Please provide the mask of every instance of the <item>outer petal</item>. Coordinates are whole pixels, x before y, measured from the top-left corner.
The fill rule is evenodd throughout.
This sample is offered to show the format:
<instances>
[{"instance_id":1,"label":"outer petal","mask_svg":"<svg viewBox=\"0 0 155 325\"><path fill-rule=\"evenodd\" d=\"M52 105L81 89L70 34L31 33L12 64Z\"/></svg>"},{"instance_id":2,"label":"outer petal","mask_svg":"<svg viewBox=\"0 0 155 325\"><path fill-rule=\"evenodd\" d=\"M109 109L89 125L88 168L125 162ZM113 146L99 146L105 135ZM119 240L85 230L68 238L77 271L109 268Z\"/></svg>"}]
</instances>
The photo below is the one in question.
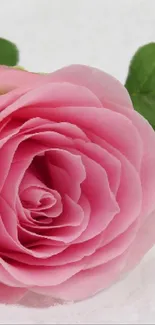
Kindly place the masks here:
<instances>
[{"instance_id":1,"label":"outer petal","mask_svg":"<svg viewBox=\"0 0 155 325\"><path fill-rule=\"evenodd\" d=\"M27 87L34 87L38 84L53 82L68 82L77 85L83 86L87 88L93 92L99 99L103 105L109 101L122 105L126 107L132 108L132 104L129 96L127 91L119 81L113 77L106 73L98 69L91 67L83 65L71 65L58 70L50 74L42 75L44 74L35 73L9 68L5 66L0 66L0 89L5 93L11 90L16 88Z\"/></svg>"},{"instance_id":2,"label":"outer petal","mask_svg":"<svg viewBox=\"0 0 155 325\"><path fill-rule=\"evenodd\" d=\"M2 95L0 102L0 121L2 121L7 117L13 114L21 119L25 118L27 119L31 117L38 117L41 115L46 118L52 120L52 107L55 108L61 107L76 106L87 107L103 108L99 100L90 90L85 87L80 86L65 82L61 83L56 82L54 83L50 83L35 87L31 87L34 89L22 89L15 90L5 95Z\"/></svg>"},{"instance_id":3,"label":"outer petal","mask_svg":"<svg viewBox=\"0 0 155 325\"><path fill-rule=\"evenodd\" d=\"M16 88L25 87L29 87L37 83L43 82L44 78L45 80L45 75L42 75L38 73L27 72L27 71L17 69L13 68L10 68L6 66L0 66L0 93L7 93L7 92Z\"/></svg>"},{"instance_id":4,"label":"outer petal","mask_svg":"<svg viewBox=\"0 0 155 325\"><path fill-rule=\"evenodd\" d=\"M133 125L134 125L139 133L142 142L143 148L143 155L141 167L141 181L143 192L143 203L142 201L143 206L142 209L144 217L145 217L152 212L155 208L155 175L154 171L155 161L155 133L148 121L143 118L139 113L134 111L135 110L124 110L122 106L117 105L113 105L111 102L111 106L110 109L118 112L125 116L131 120Z\"/></svg>"},{"instance_id":5,"label":"outer petal","mask_svg":"<svg viewBox=\"0 0 155 325\"><path fill-rule=\"evenodd\" d=\"M82 271L78 273L59 285L55 286L41 287L34 287L33 290L34 292L53 296L53 297L61 299L67 301L76 301L88 298L89 297L106 288L117 280L119 279L121 271L122 271L125 265L127 256L127 251L125 253L117 257L109 262L91 269Z\"/></svg>"},{"instance_id":6,"label":"outer petal","mask_svg":"<svg viewBox=\"0 0 155 325\"><path fill-rule=\"evenodd\" d=\"M65 67L50 74L47 78L48 79L53 82L67 82L86 87L94 93L99 99L102 105L108 107L108 101L110 101L124 106L129 108L133 108L129 95L127 91L123 85L116 79L110 75L98 69L89 66L83 65L70 65L72 66Z\"/></svg>"},{"instance_id":7,"label":"outer petal","mask_svg":"<svg viewBox=\"0 0 155 325\"><path fill-rule=\"evenodd\" d=\"M152 248L155 243L155 211L153 211L147 218L146 220L140 229L133 243L129 252L129 254L126 266L124 271L127 272L138 264L145 254Z\"/></svg>"},{"instance_id":8,"label":"outer petal","mask_svg":"<svg viewBox=\"0 0 155 325\"><path fill-rule=\"evenodd\" d=\"M0 286L0 303L10 304L14 304L18 302L24 295L26 293L27 289L23 288L16 288L5 285L1 283Z\"/></svg>"}]
</instances>

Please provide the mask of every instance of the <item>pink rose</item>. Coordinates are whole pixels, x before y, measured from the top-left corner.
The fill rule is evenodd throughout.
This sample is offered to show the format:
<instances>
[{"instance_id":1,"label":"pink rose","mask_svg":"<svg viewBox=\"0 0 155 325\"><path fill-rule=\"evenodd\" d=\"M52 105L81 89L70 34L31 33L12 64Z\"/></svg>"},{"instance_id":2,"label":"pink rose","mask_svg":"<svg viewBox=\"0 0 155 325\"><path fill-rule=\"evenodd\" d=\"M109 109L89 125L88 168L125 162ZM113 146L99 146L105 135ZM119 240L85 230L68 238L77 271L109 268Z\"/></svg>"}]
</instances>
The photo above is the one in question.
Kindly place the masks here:
<instances>
[{"instance_id":1,"label":"pink rose","mask_svg":"<svg viewBox=\"0 0 155 325\"><path fill-rule=\"evenodd\" d=\"M135 266L154 243L155 219L154 215L155 205L155 133L146 120L133 109L127 90L117 80L105 73L93 68L78 65L64 68L48 75L42 75L1 67L0 73L0 233L1 262L0 267L0 303L20 303L26 305L50 305L54 301L77 301L91 296L110 285L119 278L121 274Z\"/></svg>"}]
</instances>

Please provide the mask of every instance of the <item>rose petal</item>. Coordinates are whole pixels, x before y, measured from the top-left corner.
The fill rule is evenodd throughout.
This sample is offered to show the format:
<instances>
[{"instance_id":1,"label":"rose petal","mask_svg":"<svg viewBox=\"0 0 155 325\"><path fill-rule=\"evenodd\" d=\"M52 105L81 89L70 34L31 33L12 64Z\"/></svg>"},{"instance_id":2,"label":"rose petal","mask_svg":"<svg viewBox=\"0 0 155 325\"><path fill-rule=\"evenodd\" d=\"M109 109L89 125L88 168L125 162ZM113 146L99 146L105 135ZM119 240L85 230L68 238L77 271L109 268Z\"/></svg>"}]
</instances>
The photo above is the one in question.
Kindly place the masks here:
<instances>
[{"instance_id":1,"label":"rose petal","mask_svg":"<svg viewBox=\"0 0 155 325\"><path fill-rule=\"evenodd\" d=\"M97 266L108 262L124 253L131 245L136 237L136 236L138 229L139 223L137 219L126 231L117 237L109 243L106 245L102 246L97 250L89 257L87 259L87 263L85 267L85 269L90 269Z\"/></svg>"},{"instance_id":2,"label":"rose petal","mask_svg":"<svg viewBox=\"0 0 155 325\"><path fill-rule=\"evenodd\" d=\"M110 223L105 231L105 244L127 229L139 216L142 208L142 192L141 183L139 175L132 164L126 159L124 155L123 155L104 140L95 135L88 131L88 134L92 141L93 141L104 148L115 157L120 160L121 166L121 173L120 184L118 192L116 197L120 210L120 211L116 216Z\"/></svg>"},{"instance_id":3,"label":"rose petal","mask_svg":"<svg viewBox=\"0 0 155 325\"><path fill-rule=\"evenodd\" d=\"M92 91L100 100L104 107L104 100L111 101L115 103L120 104L126 107L133 108L132 105L131 100L127 91L120 82L110 75L98 69L91 67L83 65L71 65L58 70L51 74L47 75L47 79L53 82L68 82L85 87Z\"/></svg>"},{"instance_id":4,"label":"rose petal","mask_svg":"<svg viewBox=\"0 0 155 325\"><path fill-rule=\"evenodd\" d=\"M1 283L0 284L0 303L3 304L17 304L17 302L21 300L21 299L25 294L27 291L27 289L23 288L19 288L7 286Z\"/></svg>"},{"instance_id":5,"label":"rose petal","mask_svg":"<svg viewBox=\"0 0 155 325\"><path fill-rule=\"evenodd\" d=\"M34 259L34 257L33 256L19 253L13 253L11 254L9 253L8 257L12 257L13 259L17 261L21 261L26 264L30 265L34 265L51 266L56 266L65 265L68 263L79 261L84 257L87 256L92 256L90 255L96 251L96 250L100 245L102 241L102 235L100 234L92 239L83 243L78 244L74 244L67 247L61 252L56 253L52 256L46 259L42 258Z\"/></svg>"},{"instance_id":6,"label":"rose petal","mask_svg":"<svg viewBox=\"0 0 155 325\"><path fill-rule=\"evenodd\" d=\"M42 135L42 133L35 135L28 135L22 136L17 139L13 139L11 143L13 144L11 145L17 147L17 145L22 141L20 140L25 140L31 137L34 139L38 140L41 138L42 141L38 142L38 143L31 141L24 142L24 144L20 145L20 150L18 149L15 155L12 166L9 172L9 174L7 178L7 181L3 187L2 194L5 199L13 206L15 205L15 198L17 195L19 185L24 174L24 173L30 164L34 156L37 154L45 151L48 150L48 144L50 148L50 146L52 142L52 146L58 145L59 146L64 145L65 142L67 146L68 144L73 143L68 138L62 135L58 134L54 132L44 132ZM8 167L10 163L11 165L11 159L8 164ZM12 187L8 189L8 186Z\"/></svg>"},{"instance_id":7,"label":"rose petal","mask_svg":"<svg viewBox=\"0 0 155 325\"><path fill-rule=\"evenodd\" d=\"M65 281L80 271L83 267L84 263L81 261L76 263L72 263L68 265L64 265L59 267L55 267L35 266L26 265L19 262L16 262L10 261L10 263L4 262L6 261L1 260L0 276L1 276L2 281L6 284L14 286L14 284L18 286L18 284L23 284L23 288L25 286L33 286L35 282L35 284L40 286L53 285L57 285ZM2 274L2 267L4 271ZM4 275L4 280L3 278Z\"/></svg>"},{"instance_id":8,"label":"rose petal","mask_svg":"<svg viewBox=\"0 0 155 325\"><path fill-rule=\"evenodd\" d=\"M141 226L135 239L133 243L129 252L129 254L126 266L124 272L129 272L130 270L131 269L136 266L147 252L152 248L155 243L155 237L154 233L155 225L155 211L153 211L145 220L145 221L142 226Z\"/></svg>"},{"instance_id":9,"label":"rose petal","mask_svg":"<svg viewBox=\"0 0 155 325\"><path fill-rule=\"evenodd\" d=\"M23 117L32 118L32 113L43 118L47 118L47 117L53 121L62 122L67 121L76 125L84 130L84 131L89 130L104 139L114 147L121 151L129 160L136 168L139 171L141 163L143 151L142 143L141 139L137 130L130 120L126 117L119 113L115 112L115 113L107 109L92 107L85 107L85 109L82 107L56 107L51 110L44 108L44 110L38 107L37 102L35 107L29 111L28 107L21 109L21 114L27 114Z\"/></svg>"},{"instance_id":10,"label":"rose petal","mask_svg":"<svg viewBox=\"0 0 155 325\"><path fill-rule=\"evenodd\" d=\"M72 218L75 214L75 217L82 220L80 224L77 226L70 226L58 228L54 228L48 231L46 231L46 235L53 239L60 240L67 244L72 242L76 240L85 230L87 228L90 216L89 206L87 206L87 202L84 196L82 194L78 203L78 204L72 200L68 200L68 209L69 207L68 214L72 214ZM71 218L70 216L69 219Z\"/></svg>"},{"instance_id":11,"label":"rose petal","mask_svg":"<svg viewBox=\"0 0 155 325\"><path fill-rule=\"evenodd\" d=\"M19 277L18 279L12 276L9 271L8 269L8 265L1 257L0 260L0 274L1 282L6 285L13 287L25 287L24 283L22 286L22 284L19 280Z\"/></svg>"},{"instance_id":12,"label":"rose petal","mask_svg":"<svg viewBox=\"0 0 155 325\"><path fill-rule=\"evenodd\" d=\"M20 240L20 235L21 229L19 225L17 229L17 224L13 222L9 224L11 225L9 226L13 225L13 229L16 230L16 237L13 238L6 229L3 222L2 223L2 218L0 218L0 228L2 232L1 237L1 255L3 256L12 258L14 255L20 252L22 253L21 256L21 261L24 260L24 253L30 255L34 257L38 257L42 258L42 257L46 258L60 252L66 248L66 246L62 247L58 246L58 247L55 246L53 247L51 242L51 246L49 248L47 247L38 250L35 246L31 249L27 247L22 245L23 237L21 241ZM44 242L46 245L46 241L44 238ZM40 235L40 239L43 238ZM17 230L18 232L18 238L17 235ZM40 245L42 244L40 240ZM31 237L34 238L34 235ZM10 248L11 246L11 250L10 252Z\"/></svg>"},{"instance_id":13,"label":"rose petal","mask_svg":"<svg viewBox=\"0 0 155 325\"><path fill-rule=\"evenodd\" d=\"M69 226L79 226L82 222L84 218L84 214L81 214L81 208L80 211L77 207L79 206L67 195L65 195L63 201L63 211L60 217L56 219L55 219L52 226L53 229L56 228L64 227ZM65 229L64 230L65 232Z\"/></svg>"},{"instance_id":14,"label":"rose petal","mask_svg":"<svg viewBox=\"0 0 155 325\"><path fill-rule=\"evenodd\" d=\"M110 189L107 176L105 170L97 163L83 154L81 154L81 157L86 170L87 176L85 180L81 185L82 194L83 192L89 201L91 208L91 215L89 223L87 229L83 233L75 242L78 243L89 239L94 237L103 231L107 226L113 218L119 211L119 207L117 203L113 194Z\"/></svg>"},{"instance_id":15,"label":"rose petal","mask_svg":"<svg viewBox=\"0 0 155 325\"><path fill-rule=\"evenodd\" d=\"M44 117L49 119L51 114L50 113L50 109L55 107L70 106L74 105L84 107L101 107L101 104L98 98L88 89L84 87L70 84L71 83L51 83L35 88L17 99L16 101L9 105L5 106L5 110L2 110L0 114L0 121L9 116L13 113L14 118L16 116L21 119L36 117ZM42 110L42 106L44 106L44 110ZM37 104L37 110L35 109ZM33 105L33 110L31 109Z\"/></svg>"},{"instance_id":16,"label":"rose petal","mask_svg":"<svg viewBox=\"0 0 155 325\"><path fill-rule=\"evenodd\" d=\"M80 186L84 179L85 179L86 175L85 169L81 159L80 155L75 155L68 151L59 149L53 149L46 154L47 160L47 164L51 178L52 187L58 191L61 195L66 194L71 197L71 198L77 202L79 200L81 193L81 188Z\"/></svg>"},{"instance_id":17,"label":"rose petal","mask_svg":"<svg viewBox=\"0 0 155 325\"><path fill-rule=\"evenodd\" d=\"M2 87L8 91L9 91L15 88L25 87L36 84L37 82L37 84L43 81L44 78L45 80L45 75L42 75L38 73L33 73L23 70L12 68L5 66L1 66L0 69L0 83L1 87Z\"/></svg>"},{"instance_id":18,"label":"rose petal","mask_svg":"<svg viewBox=\"0 0 155 325\"><path fill-rule=\"evenodd\" d=\"M146 120L137 112L129 110L124 110L124 108L118 105L111 105L111 110L117 111L122 114L126 116L130 119L137 129L140 135L142 143L143 143L143 154L141 170L141 181L143 193L143 203L142 201L143 208L142 206L143 215L146 216L152 212L154 210L155 206L155 176L154 172L155 160L155 152L153 149L155 146L155 133L148 121Z\"/></svg>"},{"instance_id":19,"label":"rose petal","mask_svg":"<svg viewBox=\"0 0 155 325\"><path fill-rule=\"evenodd\" d=\"M19 194L20 192L20 198L25 201L31 203L31 212L35 213L36 208L38 213L41 209L41 211L44 212L47 217L56 217L60 215L62 211L62 205L61 198L60 194L56 191L46 187L36 176L36 174L32 171L34 170L27 170L24 176L20 185ZM40 202L40 200L46 195L49 200L48 205L46 203L45 206L37 207Z\"/></svg>"},{"instance_id":20,"label":"rose petal","mask_svg":"<svg viewBox=\"0 0 155 325\"><path fill-rule=\"evenodd\" d=\"M120 278L120 274L124 267L126 262L127 254L125 251L125 253L109 262L105 264L89 270L84 270L73 276L66 281L59 285L54 286L40 287L36 287L38 286L33 287L33 291L37 293L49 295L66 301L76 301L85 299L89 297L106 288Z\"/></svg>"},{"instance_id":21,"label":"rose petal","mask_svg":"<svg viewBox=\"0 0 155 325\"><path fill-rule=\"evenodd\" d=\"M110 188L112 192L116 195L118 188L119 188L121 171L121 165L119 160L102 147L94 143L87 143L81 140L77 140L73 143L75 143L75 148L76 148L81 152L88 156L90 158L94 160L103 167L107 174L108 179Z\"/></svg>"}]
</instances>

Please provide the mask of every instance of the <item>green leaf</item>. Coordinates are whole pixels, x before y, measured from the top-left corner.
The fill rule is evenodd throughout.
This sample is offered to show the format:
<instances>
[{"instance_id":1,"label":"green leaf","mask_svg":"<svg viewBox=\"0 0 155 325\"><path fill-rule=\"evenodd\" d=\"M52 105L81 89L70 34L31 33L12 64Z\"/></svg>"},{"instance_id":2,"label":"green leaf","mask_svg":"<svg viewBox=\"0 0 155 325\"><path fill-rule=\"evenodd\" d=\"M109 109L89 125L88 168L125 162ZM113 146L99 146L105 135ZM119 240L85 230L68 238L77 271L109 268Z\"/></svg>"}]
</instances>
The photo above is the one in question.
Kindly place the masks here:
<instances>
[{"instance_id":1,"label":"green leaf","mask_svg":"<svg viewBox=\"0 0 155 325\"><path fill-rule=\"evenodd\" d=\"M19 60L19 53L17 48L16 45L9 41L5 39L1 38L0 39L0 65L14 66L17 65L17 64Z\"/></svg>"},{"instance_id":2,"label":"green leaf","mask_svg":"<svg viewBox=\"0 0 155 325\"><path fill-rule=\"evenodd\" d=\"M145 45L138 50L131 61L128 76L125 85L131 97L135 110L145 117L153 127L155 130L155 43L150 43Z\"/></svg>"}]
</instances>

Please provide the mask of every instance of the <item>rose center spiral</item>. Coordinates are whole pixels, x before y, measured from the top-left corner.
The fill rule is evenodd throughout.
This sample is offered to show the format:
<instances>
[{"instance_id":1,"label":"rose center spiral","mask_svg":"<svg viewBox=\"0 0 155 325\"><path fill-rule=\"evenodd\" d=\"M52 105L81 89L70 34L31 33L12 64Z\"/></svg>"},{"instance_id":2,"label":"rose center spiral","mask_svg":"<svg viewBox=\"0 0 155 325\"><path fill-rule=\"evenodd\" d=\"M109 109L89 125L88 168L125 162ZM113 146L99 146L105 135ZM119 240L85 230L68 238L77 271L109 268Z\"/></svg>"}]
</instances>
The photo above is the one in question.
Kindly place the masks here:
<instances>
[{"instance_id":1,"label":"rose center spiral","mask_svg":"<svg viewBox=\"0 0 155 325\"><path fill-rule=\"evenodd\" d=\"M47 183L45 179L49 179L50 181L50 177L48 174L48 170L45 164L44 157L35 157L35 158L25 173L20 186L20 199L22 203L24 210L28 212L33 220L47 222L45 223L52 222L52 218L59 216L62 211L61 197L57 190L51 188Z\"/></svg>"}]
</instances>

